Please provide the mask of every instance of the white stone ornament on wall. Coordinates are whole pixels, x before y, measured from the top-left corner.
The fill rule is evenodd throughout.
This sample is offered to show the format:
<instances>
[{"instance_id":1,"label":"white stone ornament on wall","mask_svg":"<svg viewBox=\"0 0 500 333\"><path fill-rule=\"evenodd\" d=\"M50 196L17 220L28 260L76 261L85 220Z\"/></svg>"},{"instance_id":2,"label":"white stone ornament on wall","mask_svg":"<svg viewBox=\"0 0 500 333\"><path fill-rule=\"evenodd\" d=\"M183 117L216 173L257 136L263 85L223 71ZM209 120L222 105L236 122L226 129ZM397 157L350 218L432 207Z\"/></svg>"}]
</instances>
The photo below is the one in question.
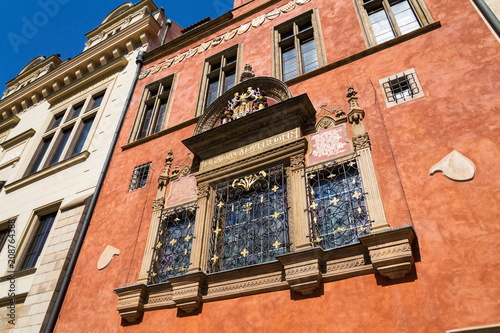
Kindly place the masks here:
<instances>
[{"instance_id":1,"label":"white stone ornament on wall","mask_svg":"<svg viewBox=\"0 0 500 333\"><path fill-rule=\"evenodd\" d=\"M119 250L109 245L108 245L102 253L97 263L97 267L99 271L107 267L115 256L120 254Z\"/></svg>"},{"instance_id":2,"label":"white stone ornament on wall","mask_svg":"<svg viewBox=\"0 0 500 333\"><path fill-rule=\"evenodd\" d=\"M429 170L431 176L438 172L442 172L444 176L452 180L459 181L465 181L472 180L475 175L475 166L473 162L454 149L451 153L446 156Z\"/></svg>"}]
</instances>

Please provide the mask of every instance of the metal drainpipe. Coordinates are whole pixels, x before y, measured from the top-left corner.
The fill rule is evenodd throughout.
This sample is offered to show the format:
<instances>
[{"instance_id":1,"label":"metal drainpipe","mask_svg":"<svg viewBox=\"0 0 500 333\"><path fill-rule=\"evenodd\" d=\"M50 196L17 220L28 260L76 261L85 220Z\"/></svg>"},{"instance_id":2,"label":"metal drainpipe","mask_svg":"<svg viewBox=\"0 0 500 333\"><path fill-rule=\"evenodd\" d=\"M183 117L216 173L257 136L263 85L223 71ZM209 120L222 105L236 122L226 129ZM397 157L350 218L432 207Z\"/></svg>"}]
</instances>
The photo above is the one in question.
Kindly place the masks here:
<instances>
[{"instance_id":1,"label":"metal drainpipe","mask_svg":"<svg viewBox=\"0 0 500 333\"><path fill-rule=\"evenodd\" d=\"M473 0L473 1L485 18L499 38L500 36L500 22L498 18L493 12L489 6L483 1L485 0Z\"/></svg>"},{"instance_id":2,"label":"metal drainpipe","mask_svg":"<svg viewBox=\"0 0 500 333\"><path fill-rule=\"evenodd\" d=\"M168 31L171 26L172 22L172 20L168 19L167 19L165 23L166 25L165 31L161 41L161 44L159 46L163 45L167 36Z\"/></svg>"},{"instance_id":3,"label":"metal drainpipe","mask_svg":"<svg viewBox=\"0 0 500 333\"><path fill-rule=\"evenodd\" d=\"M60 290L57 296L46 327L45 332L49 333L53 332L60 311L79 255L81 250L86 233L88 229L93 212L95 208L98 196L102 187L106 172L109 166L112 155L117 142L118 136L124 120L136 83L143 64L143 57L145 52L141 51L137 54L136 62L137 66L134 78L126 99L114 134L102 169L98 180L94 194L92 196L84 222L83 222L81 231L78 237L65 274L63 278Z\"/></svg>"}]
</instances>

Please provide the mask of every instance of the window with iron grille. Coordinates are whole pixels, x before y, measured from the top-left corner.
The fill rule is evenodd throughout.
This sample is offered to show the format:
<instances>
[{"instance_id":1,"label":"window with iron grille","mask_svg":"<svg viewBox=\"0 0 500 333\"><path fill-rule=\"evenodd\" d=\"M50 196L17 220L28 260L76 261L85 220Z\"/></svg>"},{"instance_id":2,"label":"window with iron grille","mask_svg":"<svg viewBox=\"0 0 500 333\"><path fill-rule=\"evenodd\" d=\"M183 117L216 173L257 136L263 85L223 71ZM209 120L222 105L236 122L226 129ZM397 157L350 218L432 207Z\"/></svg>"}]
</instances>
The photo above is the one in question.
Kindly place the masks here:
<instances>
[{"instance_id":1,"label":"window with iron grille","mask_svg":"<svg viewBox=\"0 0 500 333\"><path fill-rule=\"evenodd\" d=\"M134 140L138 140L158 132L164 128L168 118L169 103L173 80L173 76L170 77L159 82L156 82L150 85L145 89L142 106L138 115L133 135L132 136Z\"/></svg>"},{"instance_id":2,"label":"window with iron grille","mask_svg":"<svg viewBox=\"0 0 500 333\"><path fill-rule=\"evenodd\" d=\"M198 114L200 114L222 94L237 84L238 80L237 74L238 62L238 44L236 46L222 52L206 60L204 70L202 82L203 100L199 102L200 106L199 107Z\"/></svg>"},{"instance_id":3,"label":"window with iron grille","mask_svg":"<svg viewBox=\"0 0 500 333\"><path fill-rule=\"evenodd\" d=\"M422 0L357 0L359 11L362 16L362 22L365 23L365 31L369 32L368 40L371 46L382 43L399 36L406 34L432 22L429 14Z\"/></svg>"},{"instance_id":4,"label":"window with iron grille","mask_svg":"<svg viewBox=\"0 0 500 333\"><path fill-rule=\"evenodd\" d=\"M356 243L359 237L370 233L370 222L365 201L365 197L355 155L332 161L307 169L306 173L311 233L310 236L313 242L324 249L329 249Z\"/></svg>"},{"instance_id":5,"label":"window with iron grille","mask_svg":"<svg viewBox=\"0 0 500 333\"><path fill-rule=\"evenodd\" d=\"M31 161L25 174L26 176L49 167L74 156L82 152L84 148L94 123L100 105L106 92L102 91L94 95L90 95L84 100L69 106L68 108L57 113L53 116Z\"/></svg>"},{"instance_id":6,"label":"window with iron grille","mask_svg":"<svg viewBox=\"0 0 500 333\"><path fill-rule=\"evenodd\" d=\"M20 270L26 270L35 267L38 259L43 249L46 242L54 221L56 217L57 211L49 214L38 217L37 225L33 236L29 244L23 259L20 265Z\"/></svg>"},{"instance_id":7,"label":"window with iron grille","mask_svg":"<svg viewBox=\"0 0 500 333\"><path fill-rule=\"evenodd\" d=\"M279 51L279 57L280 77L284 82L293 78L317 69L320 65L320 60L318 54L318 41L315 32L315 24L313 24L313 16L311 12L306 15L299 17L293 21L277 27L275 31L276 44Z\"/></svg>"},{"instance_id":8,"label":"window with iron grille","mask_svg":"<svg viewBox=\"0 0 500 333\"><path fill-rule=\"evenodd\" d=\"M150 170L151 162L135 167L129 188L130 192L131 191L142 188L146 186Z\"/></svg>"},{"instance_id":9,"label":"window with iron grille","mask_svg":"<svg viewBox=\"0 0 500 333\"><path fill-rule=\"evenodd\" d=\"M163 210L161 214L156 243L151 264L148 283L153 284L166 282L171 277L185 274L190 264L190 259L196 213L196 203L192 203L187 205Z\"/></svg>"},{"instance_id":10,"label":"window with iron grille","mask_svg":"<svg viewBox=\"0 0 500 333\"><path fill-rule=\"evenodd\" d=\"M286 195L286 179L283 166L279 165L260 172L217 184L215 192L214 212L211 231L211 250L209 255L208 272L215 272L238 268L273 261L277 255L289 252L288 217Z\"/></svg>"},{"instance_id":11,"label":"window with iron grille","mask_svg":"<svg viewBox=\"0 0 500 333\"><path fill-rule=\"evenodd\" d=\"M398 73L386 78L379 80L384 94L386 99L386 105L389 107L422 97L424 96L414 69L413 68L406 71Z\"/></svg>"}]
</instances>

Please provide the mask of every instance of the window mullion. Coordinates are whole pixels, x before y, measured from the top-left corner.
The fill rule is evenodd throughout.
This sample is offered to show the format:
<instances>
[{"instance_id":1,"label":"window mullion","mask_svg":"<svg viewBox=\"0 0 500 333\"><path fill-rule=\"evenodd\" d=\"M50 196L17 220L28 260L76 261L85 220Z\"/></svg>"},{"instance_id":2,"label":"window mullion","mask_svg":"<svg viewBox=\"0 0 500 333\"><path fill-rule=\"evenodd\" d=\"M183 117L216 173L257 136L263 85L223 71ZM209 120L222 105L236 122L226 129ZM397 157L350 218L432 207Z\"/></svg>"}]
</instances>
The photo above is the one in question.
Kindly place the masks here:
<instances>
[{"instance_id":1,"label":"window mullion","mask_svg":"<svg viewBox=\"0 0 500 333\"><path fill-rule=\"evenodd\" d=\"M391 5L388 0L383 0L383 6L388 18L395 35L397 36L401 36L402 34L391 8Z\"/></svg>"}]
</instances>

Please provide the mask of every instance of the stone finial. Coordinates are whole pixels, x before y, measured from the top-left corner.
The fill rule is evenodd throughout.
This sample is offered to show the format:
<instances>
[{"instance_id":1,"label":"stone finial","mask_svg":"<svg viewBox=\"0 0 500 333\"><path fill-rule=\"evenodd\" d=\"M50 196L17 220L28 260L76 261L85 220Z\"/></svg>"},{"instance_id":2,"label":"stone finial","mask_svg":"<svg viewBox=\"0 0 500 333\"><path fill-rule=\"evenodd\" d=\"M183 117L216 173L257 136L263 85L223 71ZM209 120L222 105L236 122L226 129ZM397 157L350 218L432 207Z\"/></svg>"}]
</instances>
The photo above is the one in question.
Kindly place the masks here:
<instances>
[{"instance_id":1,"label":"stone finial","mask_svg":"<svg viewBox=\"0 0 500 333\"><path fill-rule=\"evenodd\" d=\"M252 65L250 64L246 64L244 68L243 74L242 72L240 79L240 82L242 82L248 79L255 77L255 74L252 69Z\"/></svg>"},{"instance_id":2,"label":"stone finial","mask_svg":"<svg viewBox=\"0 0 500 333\"><path fill-rule=\"evenodd\" d=\"M354 124L352 123L358 124L364 119L365 113L363 109L359 106L358 101L357 102L358 98L357 96L356 98L357 92L352 85L348 87L348 90L346 96L348 98L349 106L349 110L348 117L349 123Z\"/></svg>"}]
</instances>

